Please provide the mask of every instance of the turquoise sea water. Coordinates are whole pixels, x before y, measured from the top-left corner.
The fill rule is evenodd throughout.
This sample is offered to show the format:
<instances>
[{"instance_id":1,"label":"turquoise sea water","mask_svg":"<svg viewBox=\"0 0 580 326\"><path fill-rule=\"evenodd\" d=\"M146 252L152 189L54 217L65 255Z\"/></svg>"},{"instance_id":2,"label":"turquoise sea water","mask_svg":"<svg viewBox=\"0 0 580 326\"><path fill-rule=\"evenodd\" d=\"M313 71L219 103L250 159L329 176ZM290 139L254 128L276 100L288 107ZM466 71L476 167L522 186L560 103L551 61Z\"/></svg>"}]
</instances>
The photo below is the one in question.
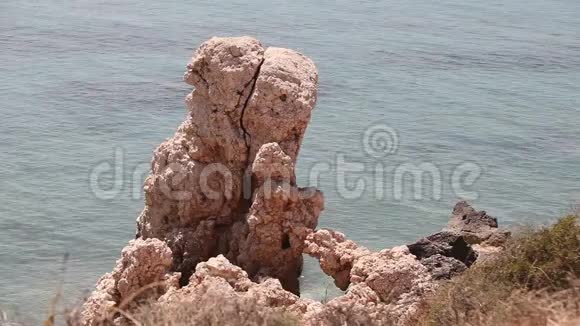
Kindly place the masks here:
<instances>
[{"instance_id":1,"label":"turquoise sea water","mask_svg":"<svg viewBox=\"0 0 580 326\"><path fill-rule=\"evenodd\" d=\"M172 134L185 115L184 98L191 88L180 80L192 51L209 36L252 35L267 45L298 49L316 62L320 74L319 100L303 145L298 166L301 185L316 185L326 193L326 208L319 224L343 231L354 240L375 249L406 243L443 227L455 201L462 195L473 197L476 208L485 209L505 224L548 222L580 201L580 2L575 0L447 1L149 1L58 0L28 1L2 0L0 10L0 306L10 306L39 319L63 277L66 298L78 298L104 273L111 270L124 244L134 236L135 219L144 204L139 188L154 147ZM429 170L436 183L427 178L420 184L433 193L417 197L410 183L396 182L395 174L413 166ZM304 294L315 298L324 294L327 281L310 260L306 263L303 281ZM375 157L364 138L374 126L386 127L391 136L387 155ZM337 172L339 159L364 164L362 171L347 174L347 192ZM103 175L96 189L112 188L108 197L96 192L90 178L108 163L117 168L117 176ZM363 194L355 197L349 189L359 177L366 181ZM64 276L60 264L66 252L70 254ZM319 167L329 168L317 178L309 177ZM382 183L376 165L382 166L386 182ZM467 175L456 171L467 168Z\"/></svg>"}]
</instances>

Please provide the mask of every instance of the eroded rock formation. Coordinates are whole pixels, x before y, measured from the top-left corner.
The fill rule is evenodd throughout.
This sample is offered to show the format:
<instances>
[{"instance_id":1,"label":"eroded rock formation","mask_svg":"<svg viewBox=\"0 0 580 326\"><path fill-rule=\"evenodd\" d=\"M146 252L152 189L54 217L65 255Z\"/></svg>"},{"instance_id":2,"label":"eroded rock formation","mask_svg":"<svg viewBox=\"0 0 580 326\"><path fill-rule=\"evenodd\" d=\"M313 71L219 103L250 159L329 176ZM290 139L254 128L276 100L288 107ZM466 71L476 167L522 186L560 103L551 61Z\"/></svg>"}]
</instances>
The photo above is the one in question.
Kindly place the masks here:
<instances>
[{"instance_id":1,"label":"eroded rock formation","mask_svg":"<svg viewBox=\"0 0 580 326\"><path fill-rule=\"evenodd\" d=\"M434 279L449 279L461 273L478 260L482 260L499 251L509 237L509 232L498 228L497 219L488 215L485 211L477 211L465 201L460 201L455 206L447 226L441 231L421 239L412 244L408 245L410 252L418 258L428 269Z\"/></svg>"},{"instance_id":2,"label":"eroded rock formation","mask_svg":"<svg viewBox=\"0 0 580 326\"><path fill-rule=\"evenodd\" d=\"M304 325L411 325L422 301L437 285L436 280L456 275L471 265L477 257L470 243L499 244L504 234L497 230L497 221L463 203L457 205L448 230L427 237L414 244L374 252L347 239L342 233L330 230L316 230L319 216L324 207L323 194L315 188L299 188L296 183L295 164L317 94L317 71L311 60L292 50L262 47L259 41L249 37L213 38L201 45L188 65L184 80L196 88L186 98L188 115L173 137L162 143L154 152L150 173L145 183L145 208L137 220L137 237L125 248L112 273L103 276L82 308L83 324L93 326L104 321L117 325L131 324L123 312L135 311L144 300L162 308L172 304L200 304L210 297L232 300L252 299L257 308L282 310L297 315ZM324 304L299 297L298 278L301 274L303 252L317 258L323 271L334 278L336 285L347 293Z\"/></svg>"},{"instance_id":3,"label":"eroded rock formation","mask_svg":"<svg viewBox=\"0 0 580 326\"><path fill-rule=\"evenodd\" d=\"M178 285L178 274L171 274L169 271L172 264L172 255L171 251L164 242L158 239L137 239L131 241L122 251L121 257L111 273L106 274L97 282L96 289L86 301L82 313L82 318L87 325L100 325L104 321L115 318L116 309L125 309L131 306L140 297L146 297L159 290L163 291L166 287Z\"/></svg>"},{"instance_id":4,"label":"eroded rock formation","mask_svg":"<svg viewBox=\"0 0 580 326\"><path fill-rule=\"evenodd\" d=\"M478 244L497 247L503 245L511 233L504 230L499 230L498 225L497 218L490 216L484 211L477 211L465 201L460 201L455 206L446 230L460 234L469 244Z\"/></svg>"},{"instance_id":5,"label":"eroded rock formation","mask_svg":"<svg viewBox=\"0 0 580 326\"><path fill-rule=\"evenodd\" d=\"M334 278L336 285L343 290L347 290L346 294L330 301L315 319L330 318L341 311L345 318L350 314L359 315L363 314L378 324L410 325L423 297L432 291L435 285L427 268L419 262L415 256L411 254L406 246L397 247L374 252L351 241L346 239L342 233L329 230L319 230L307 236L305 252L319 260L322 271ZM346 311L343 307L350 307ZM329 309L333 313L326 313Z\"/></svg>"},{"instance_id":6,"label":"eroded rock formation","mask_svg":"<svg viewBox=\"0 0 580 326\"><path fill-rule=\"evenodd\" d=\"M173 270L181 273L184 285L198 263L221 254L248 271L251 277L261 274L279 278L285 288L298 293L297 277L300 273L302 261L302 244L306 229L315 229L318 216L323 207L322 194L315 189L300 189L295 184L294 165L302 139L316 101L317 71L311 60L294 51L275 48L264 49L257 40L247 37L234 38L213 38L200 47L187 67L184 80L196 88L186 99L189 115L173 137L159 146L155 152L152 164L152 172L145 182L146 206L138 221L138 236L142 238L157 238L166 241L173 254Z\"/></svg>"},{"instance_id":7,"label":"eroded rock formation","mask_svg":"<svg viewBox=\"0 0 580 326\"><path fill-rule=\"evenodd\" d=\"M188 66L183 80L196 88L185 98L189 113L174 135L155 150L151 166L151 172L144 185L146 205L137 222L137 240L126 248L117 268L121 274L134 275L133 270L143 268L143 263L127 258L125 252L136 246L139 253L144 240L149 246L155 241L159 272L154 278L124 282L123 275L106 276L99 283L97 289L87 302L85 311L102 310L96 306L119 306L128 290L163 279L165 273L180 278L180 286L186 286L199 263L220 255L247 272L249 278L271 277L279 280L285 289L298 294L298 278L302 269L302 254L305 238L316 226L324 202L321 191L311 188L298 188L293 167L317 96L317 70L311 60L292 50L273 48L264 49L258 40L248 37L212 38L199 47Z\"/></svg>"},{"instance_id":8,"label":"eroded rock formation","mask_svg":"<svg viewBox=\"0 0 580 326\"><path fill-rule=\"evenodd\" d=\"M435 279L449 279L465 270L475 262L478 255L476 251L466 242L461 234L447 231L442 231L421 239L412 244L408 245L410 252L418 258L429 270Z\"/></svg>"},{"instance_id":9,"label":"eroded rock formation","mask_svg":"<svg viewBox=\"0 0 580 326\"><path fill-rule=\"evenodd\" d=\"M204 295L209 292L213 292L218 294L223 298L233 297L240 298L246 297L255 300L255 304L266 307L274 308L277 307L286 307L295 310L300 313L306 312L307 308L313 301L302 299L295 295L283 289L278 279L265 277L259 284L249 279L248 273L238 266L234 265L227 260L223 255L220 255L197 265L195 272L191 277L188 285L181 288L171 288L163 295L157 301L159 305L165 305L175 301L180 303L189 302L194 304L201 300Z\"/></svg>"}]
</instances>

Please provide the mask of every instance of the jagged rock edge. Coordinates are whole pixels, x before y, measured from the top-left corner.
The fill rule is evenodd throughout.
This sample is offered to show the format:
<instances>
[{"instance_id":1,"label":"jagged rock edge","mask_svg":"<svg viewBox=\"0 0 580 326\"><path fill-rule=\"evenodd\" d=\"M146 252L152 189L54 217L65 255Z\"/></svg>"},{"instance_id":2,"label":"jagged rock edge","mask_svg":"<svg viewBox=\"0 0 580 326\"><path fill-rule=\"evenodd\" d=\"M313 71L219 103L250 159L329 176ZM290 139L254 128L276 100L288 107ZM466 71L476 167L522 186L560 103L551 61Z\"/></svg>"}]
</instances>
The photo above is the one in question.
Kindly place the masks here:
<instances>
[{"instance_id":1,"label":"jagged rock edge","mask_svg":"<svg viewBox=\"0 0 580 326\"><path fill-rule=\"evenodd\" d=\"M268 295L269 290L292 299L286 304L289 309L298 304L303 315L303 322L308 325L316 325L325 320L326 312L338 306L347 306L360 313L366 313L370 316L396 319L398 325L411 325L412 316L422 295L431 292L436 285L432 280L426 267L404 246L373 252L345 238L344 235L330 230L333 235L332 241L341 244L347 243L346 252L333 252L336 248L329 248L326 254L335 255L338 262L343 260L342 254L346 254L346 269L337 271L349 281L341 283L349 288L346 294L330 301L327 305L301 299L282 289L279 281L270 277L265 277L257 283L252 281L241 267L232 264L224 257L220 255L217 263L225 266L227 270L242 270L241 287L256 288L256 294ZM190 279L196 279L196 282L181 286L176 281L179 273L171 272L167 264L158 265L154 261L162 258L149 259L137 257L166 257L171 256L171 250L164 241L157 241L150 237L146 240L138 239L126 247L128 259L123 249L123 255L112 274L105 275L99 282L97 289L105 290L89 298L100 308L104 308L130 294L132 288L152 283L160 279L166 284L166 292L186 296L181 298L187 299L187 288L195 292L196 286L204 284L206 277L198 274L204 267L216 263L216 256L197 264ZM266 57L266 50L260 45L263 55L250 81L244 84L235 108L239 107L240 100L249 86L250 90L240 111L239 127L242 131L246 150L245 167L250 168L251 159L252 136L244 124L244 118L251 101L255 94L257 85ZM202 83L209 88L210 84L202 74L193 71ZM218 281L223 275L210 273L208 280ZM324 259L315 256L319 261L324 272L334 277L323 266ZM458 224L458 230L467 236L469 231ZM151 271L141 278L139 271L144 268ZM135 260L139 260L140 269L130 263ZM301 144L297 133L295 136L298 150ZM473 215L489 218L483 211ZM128 281L137 276L139 280L134 284ZM314 235L321 231L314 228L309 233ZM263 288L258 285L268 283L267 287ZM399 294L392 298L391 292ZM321 248L328 244L319 243ZM243 210L244 216L250 212ZM200 138L196 128L195 134ZM113 287L109 285L114 280ZM89 322L85 325L93 325Z\"/></svg>"}]
</instances>

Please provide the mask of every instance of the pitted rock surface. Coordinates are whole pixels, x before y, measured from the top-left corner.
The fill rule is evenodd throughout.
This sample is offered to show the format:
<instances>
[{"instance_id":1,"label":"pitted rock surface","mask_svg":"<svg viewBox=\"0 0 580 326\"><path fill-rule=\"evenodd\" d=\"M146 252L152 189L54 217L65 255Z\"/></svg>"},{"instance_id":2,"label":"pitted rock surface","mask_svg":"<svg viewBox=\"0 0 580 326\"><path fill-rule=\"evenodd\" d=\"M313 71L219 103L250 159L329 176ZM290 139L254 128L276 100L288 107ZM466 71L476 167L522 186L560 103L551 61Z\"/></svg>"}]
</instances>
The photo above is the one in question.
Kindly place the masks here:
<instances>
[{"instance_id":1,"label":"pitted rock surface","mask_svg":"<svg viewBox=\"0 0 580 326\"><path fill-rule=\"evenodd\" d=\"M130 325L130 321L119 310L131 312L141 302L147 301L162 308L173 303L200 304L217 300L252 300L257 309L277 309L294 313L304 325L413 325L422 301L438 286L436 280L453 277L472 264L476 256L468 243L481 243L477 247L490 253L501 245L510 234L497 230L497 220L482 212L477 212L466 203L457 203L447 232L436 233L412 245L372 251L349 240L340 232L316 229L324 204L323 194L318 189L297 187L295 166L304 135L316 102L318 76L314 63L304 55L288 49L264 48L260 42L250 37L211 38L200 46L187 66L183 80L196 88L185 98L188 114L173 136L158 146L153 155L150 174L145 181L145 206L137 221L137 237L125 248L113 271L103 276L82 308L83 325L96 326L105 320L114 325ZM324 272L334 278L336 285L347 293L326 303L300 298L298 279L302 271L302 253L317 258Z\"/></svg>"},{"instance_id":2,"label":"pitted rock surface","mask_svg":"<svg viewBox=\"0 0 580 326\"><path fill-rule=\"evenodd\" d=\"M186 99L190 114L173 137L159 146L155 152L152 164L152 172L145 184L146 206L138 220L138 235L143 238L157 238L167 242L173 252L173 270L183 273L182 284L186 284L196 265L220 254L225 254L233 263L246 267L252 277L262 275L278 277L286 288L298 293L297 279L302 267L302 243L305 236L304 229L314 229L323 206L322 194L316 190L297 188L294 167L300 145L316 101L317 71L311 60L292 50L273 48L264 49L258 40L247 37L234 38L213 38L200 47L187 67L184 79L196 88Z\"/></svg>"},{"instance_id":3,"label":"pitted rock surface","mask_svg":"<svg viewBox=\"0 0 580 326\"><path fill-rule=\"evenodd\" d=\"M146 265L138 260L127 258L125 252L145 241L165 246L159 261L163 268L158 273L172 273L173 279L180 277L178 286L187 286L198 265L222 254L232 263L244 268L252 280L268 277L279 280L283 288L298 294L298 279L302 270L302 252L306 236L316 228L324 203L322 193L314 188L298 188L294 168L302 140L316 102L318 76L314 63L303 55L288 49L264 48L260 42L250 37L211 38L200 46L187 66L183 80L196 88L185 98L188 114L173 136L165 141L155 150L151 164L151 172L144 183L145 207L137 220L137 242L130 244L123 253L123 269L129 279L119 276L105 276L84 306L88 324L92 313L104 307L118 307L126 294L153 282ZM131 279L135 275L143 275L144 279Z\"/></svg>"}]
</instances>

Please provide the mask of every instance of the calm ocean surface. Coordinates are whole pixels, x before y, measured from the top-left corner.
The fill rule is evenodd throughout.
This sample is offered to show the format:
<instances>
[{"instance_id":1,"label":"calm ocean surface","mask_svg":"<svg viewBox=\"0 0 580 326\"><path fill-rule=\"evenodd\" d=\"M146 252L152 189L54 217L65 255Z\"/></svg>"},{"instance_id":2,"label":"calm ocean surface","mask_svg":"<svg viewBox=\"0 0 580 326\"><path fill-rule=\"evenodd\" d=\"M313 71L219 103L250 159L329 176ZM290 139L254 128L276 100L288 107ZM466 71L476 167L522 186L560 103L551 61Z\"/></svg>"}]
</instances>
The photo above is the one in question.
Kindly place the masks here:
<instances>
[{"instance_id":1,"label":"calm ocean surface","mask_svg":"<svg viewBox=\"0 0 580 326\"><path fill-rule=\"evenodd\" d=\"M186 113L183 100L191 88L180 80L194 48L211 36L252 35L267 45L286 47L303 52L317 63L320 75L319 100L305 139L298 167L302 185L315 184L308 172L324 166L331 170L321 174L317 185L326 194L326 208L319 224L341 230L352 239L372 248L383 248L411 241L443 227L458 196L474 196L476 208L485 209L506 225L549 222L580 200L580 4L577 0L337 1L149 1L58 0L30 1L1 0L0 9L0 304L40 319L62 278L68 302L82 296L102 274L111 270L124 244L134 236L135 220L144 205L140 186L154 147L174 132ZM395 147L385 157L375 158L364 145L365 130L378 124L396 131ZM398 168L422 165L437 168L421 185L434 193L418 196L411 183L402 186L391 178ZM313 297L322 297L329 282L309 259L303 277L303 294ZM117 167L117 175L103 173L97 189L112 187L109 200L93 190L90 176L108 163ZM336 172L339 159L364 164L364 171L348 174L346 190ZM366 182L362 196L352 196L351 187L359 177ZM384 167L385 183L378 183L376 164ZM64 276L61 267L64 253L70 253ZM467 176L456 171L467 166Z\"/></svg>"}]
</instances>

